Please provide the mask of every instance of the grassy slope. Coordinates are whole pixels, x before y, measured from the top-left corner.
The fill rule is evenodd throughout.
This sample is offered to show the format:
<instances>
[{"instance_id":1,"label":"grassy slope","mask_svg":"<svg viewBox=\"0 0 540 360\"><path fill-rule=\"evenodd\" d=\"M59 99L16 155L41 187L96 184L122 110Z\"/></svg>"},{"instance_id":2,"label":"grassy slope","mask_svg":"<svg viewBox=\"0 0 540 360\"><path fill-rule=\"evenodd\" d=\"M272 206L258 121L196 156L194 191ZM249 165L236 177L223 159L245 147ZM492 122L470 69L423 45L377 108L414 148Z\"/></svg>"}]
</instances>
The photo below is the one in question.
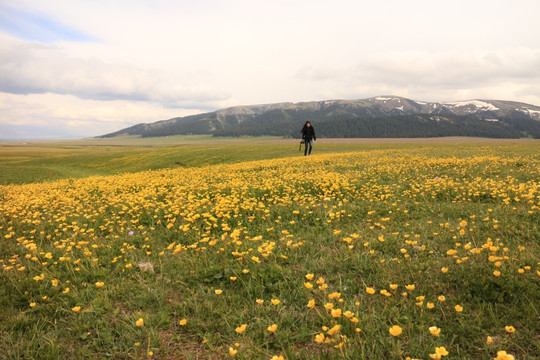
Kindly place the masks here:
<instances>
[{"instance_id":1,"label":"grassy slope","mask_svg":"<svg viewBox=\"0 0 540 360\"><path fill-rule=\"evenodd\" d=\"M109 175L121 173L168 168L189 167L285 157L299 155L298 142L282 141L271 138L217 139L207 136L175 136L177 137L144 139L132 137L113 139L95 139L37 142L19 144L9 143L0 144L0 185L29 183L56 180L66 178L79 178L97 175ZM359 144L316 144L315 153L350 151L359 148Z\"/></svg>"},{"instance_id":2,"label":"grassy slope","mask_svg":"<svg viewBox=\"0 0 540 360\"><path fill-rule=\"evenodd\" d=\"M18 204L0 219L2 265L19 266L0 274L0 348L7 358L61 358L67 354L75 358L146 358L149 350L158 358L227 358L229 348L239 344L237 358L269 358L275 354L309 359L430 357L436 346L445 346L450 353L447 359L493 359L498 350L507 350L522 359L533 359L538 350L538 297L539 211L531 207L538 204L538 158L540 143L491 145L477 142L460 144L319 144L317 154L359 149L368 150L349 159L323 155L306 162L301 159L217 166L209 170L196 166L299 155L296 143L198 144L141 148L125 147L38 147L18 153L26 162L17 163L13 153L9 170L32 181L25 169L56 164L60 177L142 170L184 161L180 166L193 166L193 171L145 173L110 178L63 182L3 189L16 195L8 201ZM349 336L341 349L342 337L332 337L333 344L318 344L314 339L324 326L343 324L342 334ZM358 324L332 317L323 307L326 302L356 313ZM501 259L501 268L488 258L489 254L503 255L507 246L509 259ZM136 263L153 262L156 273L138 271ZM253 248L253 252L239 260L229 254L238 247L239 251ZM488 246L477 256L463 250L468 242L474 247ZM387 331L396 323L405 331L395 339ZM315 273L313 291L305 289L306 274ZM36 242L37 251L31 252L17 240ZM321 292L315 282L320 275L330 287ZM428 328L435 325L442 329L441 337L430 336ZM82 241L90 241L67 252L65 246ZM341 292L342 303L327 296L335 291ZM234 329L246 322L248 331L239 335ZM266 327L274 323L280 327L274 336ZM174 256L172 242L185 246ZM315 309L305 307L311 297L318 303ZM513 335L504 330L508 324L517 327ZM232 239L235 228L243 230L239 239ZM456 304L464 305L463 314L453 311ZM365 289L372 286L378 293L367 296ZM138 318L144 318L144 328L134 325ZM388 289L393 295L387 298L378 291ZM279 298L283 303L273 306L269 300ZM270 240L278 243L272 251L267 247ZM416 290L405 290L406 284L416 284ZM487 335L494 337L494 344L486 344ZM498 268L502 273L498 278L491 274ZM420 307L417 296L427 296ZM428 301L435 304L433 311L426 308ZM28 259L26 254L37 256L39 261ZM32 279L43 272L45 280ZM443 304L436 297L440 295L447 296ZM255 299L265 299L264 305L257 305ZM59 279L59 286L51 285L52 279ZM103 289L93 285L103 280ZM251 260L257 254L262 263ZM196 217L205 213L215 217ZM447 251L456 250L456 258Z\"/></svg>"},{"instance_id":3,"label":"grassy slope","mask_svg":"<svg viewBox=\"0 0 540 360\"><path fill-rule=\"evenodd\" d=\"M169 168L188 167L287 157L303 155L296 140L286 140L268 137L244 138L214 138L210 136L172 136L174 137L154 138L125 137L109 139L92 139L24 142L20 143L0 143L0 185L13 184L21 184L71 178L80 178L98 175L104 176L122 173ZM345 143L323 140L315 143L314 154L372 149L389 149L404 148L415 142L415 138L401 142L375 142L359 143L349 142ZM442 138L442 146L450 146L454 143L463 141L463 139L450 138L447 142ZM428 142L420 141L415 147L430 146ZM516 143L512 141L498 141L502 143Z\"/></svg>"}]
</instances>

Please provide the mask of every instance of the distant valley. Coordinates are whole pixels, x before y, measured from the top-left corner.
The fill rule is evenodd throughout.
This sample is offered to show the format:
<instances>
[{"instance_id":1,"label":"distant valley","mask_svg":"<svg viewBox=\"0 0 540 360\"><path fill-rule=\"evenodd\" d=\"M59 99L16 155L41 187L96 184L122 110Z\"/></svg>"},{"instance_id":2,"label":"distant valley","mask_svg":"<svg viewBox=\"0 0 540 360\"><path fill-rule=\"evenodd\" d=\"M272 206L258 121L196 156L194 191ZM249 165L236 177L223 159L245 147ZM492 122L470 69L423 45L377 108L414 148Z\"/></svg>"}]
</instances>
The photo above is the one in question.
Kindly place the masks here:
<instances>
[{"instance_id":1,"label":"distant valley","mask_svg":"<svg viewBox=\"0 0 540 360\"><path fill-rule=\"evenodd\" d=\"M540 138L540 107L518 102L498 100L472 100L444 103L417 101L397 96L379 96L366 99L354 100L332 100L294 103L280 103L231 107L207 113L136 125L119 131L99 136L103 138L130 135L138 135L142 137L156 137L195 134L211 134L215 136L259 136L266 135L298 138L303 124L308 120L312 122L318 137L338 138L403 137L422 137L467 136L498 138Z\"/></svg>"}]
</instances>

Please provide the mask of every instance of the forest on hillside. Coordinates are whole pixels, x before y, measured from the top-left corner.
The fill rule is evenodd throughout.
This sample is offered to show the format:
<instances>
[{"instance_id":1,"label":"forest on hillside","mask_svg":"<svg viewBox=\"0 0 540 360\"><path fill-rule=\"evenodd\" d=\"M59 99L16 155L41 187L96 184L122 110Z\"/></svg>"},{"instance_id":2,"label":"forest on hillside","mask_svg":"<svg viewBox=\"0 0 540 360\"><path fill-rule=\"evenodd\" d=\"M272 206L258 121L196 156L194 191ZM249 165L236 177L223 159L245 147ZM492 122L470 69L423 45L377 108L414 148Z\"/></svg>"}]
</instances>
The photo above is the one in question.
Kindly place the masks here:
<instances>
[{"instance_id":1,"label":"forest on hillside","mask_svg":"<svg viewBox=\"0 0 540 360\"><path fill-rule=\"evenodd\" d=\"M540 122L529 119L506 119L495 121L484 120L473 117L450 115L443 116L422 114L409 115L338 119L322 121L312 121L318 137L337 138L433 137L460 136L499 138L518 138L525 137L540 138ZM300 130L304 123L297 120L267 119L262 122L246 122L226 129L216 130L212 135L217 136L279 136L300 138Z\"/></svg>"}]
</instances>

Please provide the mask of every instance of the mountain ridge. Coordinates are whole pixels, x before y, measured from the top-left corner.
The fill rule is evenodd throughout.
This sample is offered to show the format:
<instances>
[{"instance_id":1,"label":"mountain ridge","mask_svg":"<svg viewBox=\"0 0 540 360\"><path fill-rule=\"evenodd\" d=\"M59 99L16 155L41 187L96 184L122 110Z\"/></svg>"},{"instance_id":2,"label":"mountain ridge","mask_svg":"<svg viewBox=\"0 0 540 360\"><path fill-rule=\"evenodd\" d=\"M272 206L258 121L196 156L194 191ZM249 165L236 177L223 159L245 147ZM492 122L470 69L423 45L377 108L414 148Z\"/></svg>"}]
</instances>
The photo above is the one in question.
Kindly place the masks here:
<instances>
[{"instance_id":1,"label":"mountain ridge","mask_svg":"<svg viewBox=\"0 0 540 360\"><path fill-rule=\"evenodd\" d=\"M450 102L435 102L417 101L394 95L382 95L365 99L346 100L340 99L303 102L284 102L268 104L237 106L221 109L211 112L140 124L97 137L112 137L126 135L139 135L143 137L168 136L182 134L211 134L215 136L271 135L290 137L297 137L298 129L306 121L317 122L317 128L324 130L318 136L349 137L354 133L362 137L379 137L383 134L377 129L386 123L396 127L396 131L386 131L386 136L399 137L400 120L409 125L419 122L431 129L429 133L419 128L417 136L480 136L484 133L489 137L504 137L505 133L509 137L529 137L540 138L540 106L512 101L476 99ZM331 125L340 123L340 133L333 130ZM366 124L371 124L372 132L365 133ZM407 135L413 138L415 131L409 131Z\"/></svg>"}]
</instances>

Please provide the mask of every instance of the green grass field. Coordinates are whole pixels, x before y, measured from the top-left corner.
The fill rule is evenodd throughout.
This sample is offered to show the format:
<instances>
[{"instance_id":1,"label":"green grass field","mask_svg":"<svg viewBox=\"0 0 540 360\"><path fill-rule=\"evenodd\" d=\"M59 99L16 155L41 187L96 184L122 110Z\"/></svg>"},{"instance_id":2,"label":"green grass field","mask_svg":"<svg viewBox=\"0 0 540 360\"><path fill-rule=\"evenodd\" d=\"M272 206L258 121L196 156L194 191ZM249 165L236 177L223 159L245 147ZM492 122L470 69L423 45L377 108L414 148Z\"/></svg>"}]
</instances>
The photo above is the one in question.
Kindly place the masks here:
<instances>
[{"instance_id":1,"label":"green grass field","mask_svg":"<svg viewBox=\"0 0 540 360\"><path fill-rule=\"evenodd\" d=\"M96 175L110 175L122 173L169 168L191 167L293 156L301 155L297 141L284 141L277 138L213 138L209 136L175 136L164 138L145 138L129 137L109 139L95 139L6 143L0 143L0 184L19 184L55 180L73 177L78 178ZM328 143L316 152L344 151L358 148L353 144L338 144Z\"/></svg>"},{"instance_id":2,"label":"green grass field","mask_svg":"<svg viewBox=\"0 0 540 360\"><path fill-rule=\"evenodd\" d=\"M268 139L264 141L189 137L169 139L104 139L0 145L0 319L0 351L5 359L449 359L536 359L540 349L540 141L494 141L449 139L445 141L358 143L317 142L312 157L302 157L297 142Z\"/></svg>"}]
</instances>

